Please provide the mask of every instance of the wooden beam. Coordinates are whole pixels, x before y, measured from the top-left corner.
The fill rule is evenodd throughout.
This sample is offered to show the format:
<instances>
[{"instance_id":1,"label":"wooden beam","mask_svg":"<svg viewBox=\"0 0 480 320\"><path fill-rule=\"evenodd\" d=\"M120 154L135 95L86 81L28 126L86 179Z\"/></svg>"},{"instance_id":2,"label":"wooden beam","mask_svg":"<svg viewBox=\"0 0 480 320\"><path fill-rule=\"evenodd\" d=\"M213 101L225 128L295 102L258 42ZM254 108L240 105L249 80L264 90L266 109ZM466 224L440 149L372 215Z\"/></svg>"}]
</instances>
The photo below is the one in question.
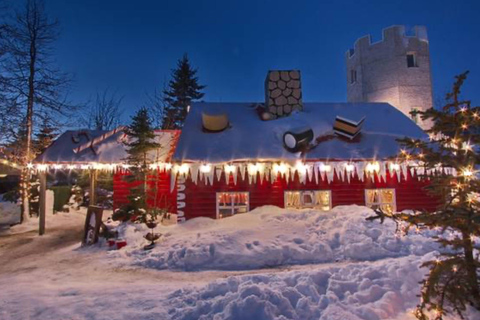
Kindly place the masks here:
<instances>
[{"instance_id":1,"label":"wooden beam","mask_svg":"<svg viewBox=\"0 0 480 320\"><path fill-rule=\"evenodd\" d=\"M45 229L46 207L46 179L47 175L46 172L40 172L39 175L40 185L39 206L39 235L41 235L45 234Z\"/></svg>"},{"instance_id":2,"label":"wooden beam","mask_svg":"<svg viewBox=\"0 0 480 320\"><path fill-rule=\"evenodd\" d=\"M90 200L89 205L92 206L96 205L97 199L96 187L97 181L97 171L94 169L90 169Z\"/></svg>"}]
</instances>

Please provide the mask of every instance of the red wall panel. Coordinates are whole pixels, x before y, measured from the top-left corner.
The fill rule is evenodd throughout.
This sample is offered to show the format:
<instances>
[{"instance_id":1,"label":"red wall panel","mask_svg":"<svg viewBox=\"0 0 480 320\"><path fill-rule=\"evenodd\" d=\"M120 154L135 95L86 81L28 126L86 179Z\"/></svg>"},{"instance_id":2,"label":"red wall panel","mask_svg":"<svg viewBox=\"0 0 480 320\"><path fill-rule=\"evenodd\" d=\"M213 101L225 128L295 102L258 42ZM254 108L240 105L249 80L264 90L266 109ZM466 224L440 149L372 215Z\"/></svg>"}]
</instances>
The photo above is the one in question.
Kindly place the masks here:
<instances>
[{"instance_id":1,"label":"red wall panel","mask_svg":"<svg viewBox=\"0 0 480 320\"><path fill-rule=\"evenodd\" d=\"M148 176L148 187L149 191L148 196L148 204L153 207L155 200L155 190L156 192L156 197L157 207L166 207L171 212L176 212L177 206L177 199L176 188L171 193L170 188L170 173L163 171L156 171L155 174ZM137 181L133 182L128 181L128 172L116 172L113 177L113 188L114 192L113 196L114 208L115 209L129 202L128 196L130 195L130 190L134 187L138 186L141 182Z\"/></svg>"},{"instance_id":2,"label":"red wall panel","mask_svg":"<svg viewBox=\"0 0 480 320\"><path fill-rule=\"evenodd\" d=\"M335 174L334 179L331 183L321 178L317 183L313 180L302 184L297 174L289 183L283 178L279 177L276 181L260 180L258 174L256 183L249 184L247 176L244 181L238 173L236 185L231 174L227 185L224 172L219 180L216 176L211 186L200 179L195 185L189 177L185 182L185 218L189 219L201 216L205 217L216 218L216 192L239 191L249 192L250 201L250 211L260 206L269 205L284 207L284 190L331 190L332 196L332 206L357 204L358 205L365 205L365 189L386 188L394 188L396 192L396 206L399 211L407 209L426 210L435 210L440 202L438 198L430 196L425 189L429 181L419 181L416 177L408 176L406 181L403 177L399 183L396 174L391 177L388 171L386 181L381 180L375 175L374 181L367 177L362 181L356 176L351 178L350 182L341 180Z\"/></svg>"}]
</instances>

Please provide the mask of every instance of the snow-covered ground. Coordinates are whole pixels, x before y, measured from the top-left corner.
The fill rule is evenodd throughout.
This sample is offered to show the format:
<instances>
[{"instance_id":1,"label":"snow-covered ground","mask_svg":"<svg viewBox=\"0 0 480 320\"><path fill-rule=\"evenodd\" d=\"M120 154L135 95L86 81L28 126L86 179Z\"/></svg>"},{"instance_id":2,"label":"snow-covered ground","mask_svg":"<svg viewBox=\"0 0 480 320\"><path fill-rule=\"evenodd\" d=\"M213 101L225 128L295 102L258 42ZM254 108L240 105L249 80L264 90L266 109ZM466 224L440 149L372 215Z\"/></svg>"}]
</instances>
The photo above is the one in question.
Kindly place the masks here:
<instances>
[{"instance_id":1,"label":"snow-covered ground","mask_svg":"<svg viewBox=\"0 0 480 320\"><path fill-rule=\"evenodd\" d=\"M4 200L1 194L0 197L0 230L9 226L20 222L20 207L18 204Z\"/></svg>"},{"instance_id":2,"label":"snow-covered ground","mask_svg":"<svg viewBox=\"0 0 480 320\"><path fill-rule=\"evenodd\" d=\"M435 245L421 234L400 238L395 237L392 224L381 225L364 220L372 211L363 207L350 206L336 208L329 212L306 211L289 211L272 207L263 207L250 213L222 220L196 219L183 224L156 228L163 236L154 250L146 252L141 248L146 242L142 236L148 231L141 225L122 225L120 234L127 240L128 246L119 251L106 251L106 245L82 249L79 244L85 212L62 213L47 218L47 234L41 238L33 232L0 235L0 319L10 320L31 319L215 319L306 319L341 320L413 319L410 311L418 302L419 281L426 272L418 266L434 255ZM470 319L479 319L480 315L472 313Z\"/></svg>"},{"instance_id":3,"label":"snow-covered ground","mask_svg":"<svg viewBox=\"0 0 480 320\"><path fill-rule=\"evenodd\" d=\"M388 221L383 225L366 221L366 217L375 215L371 209L354 205L337 207L328 212L309 210L288 210L270 206L258 208L249 213L220 220L214 220L207 218L198 218L173 227L157 228L162 235L161 244L151 251L145 252L142 248L145 243L143 236L148 232L144 225L126 225L122 233L131 245L125 250L116 252L111 254L121 257L120 261L150 268L193 271L213 269L224 270L243 270L312 263L322 263L340 261L370 261L392 257L398 257L410 255L423 255L437 248L434 243L421 235L399 238L395 238L393 222Z\"/></svg>"}]
</instances>

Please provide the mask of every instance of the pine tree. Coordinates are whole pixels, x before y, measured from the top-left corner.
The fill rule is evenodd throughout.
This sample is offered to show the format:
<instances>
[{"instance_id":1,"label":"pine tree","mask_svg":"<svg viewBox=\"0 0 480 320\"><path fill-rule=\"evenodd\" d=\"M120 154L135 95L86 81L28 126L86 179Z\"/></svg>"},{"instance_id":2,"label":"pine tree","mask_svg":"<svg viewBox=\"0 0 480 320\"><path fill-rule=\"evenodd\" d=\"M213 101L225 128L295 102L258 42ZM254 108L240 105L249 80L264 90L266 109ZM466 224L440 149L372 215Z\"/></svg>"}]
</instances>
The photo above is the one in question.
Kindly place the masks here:
<instances>
[{"instance_id":1,"label":"pine tree","mask_svg":"<svg viewBox=\"0 0 480 320\"><path fill-rule=\"evenodd\" d=\"M201 99L205 94L201 92L206 86L198 84L197 70L191 67L187 54L186 54L177 62L177 68L172 71L172 79L169 81L168 86L164 91L166 106L162 124L162 129L180 129L182 128L187 115L189 106L192 101Z\"/></svg>"},{"instance_id":2,"label":"pine tree","mask_svg":"<svg viewBox=\"0 0 480 320\"><path fill-rule=\"evenodd\" d=\"M132 118L132 121L125 131L128 137L128 141L126 143L128 155L127 161L130 166L130 171L132 174L129 178L134 181L141 181L141 184L131 190L130 199L133 206L137 209L147 209L147 177L149 166L153 161L149 154L150 151L160 148L160 144L155 141L155 134L146 108L140 108Z\"/></svg>"},{"instance_id":3,"label":"pine tree","mask_svg":"<svg viewBox=\"0 0 480 320\"><path fill-rule=\"evenodd\" d=\"M438 231L438 235L433 237L442 247L440 255L434 260L423 263L421 267L427 267L430 271L426 278L422 281L421 300L414 313L417 319L425 320L430 319L441 320L447 314L453 311L462 316L468 304L480 311L480 265L478 253L479 243L475 243L475 238L480 236L480 206L479 197L480 183L478 171L480 163L480 107L472 107L470 101L460 99L461 88L469 72L457 76L452 91L446 95L446 105L440 110L431 108L425 111L414 111L424 120L431 121L432 126L427 132L430 137L429 141L405 138L398 141L403 148L397 160L406 161L411 166L421 166L426 174L419 175L420 179L430 179L428 190L431 194L443 200L436 212L421 211L411 214L401 213L389 214L379 211L370 220L390 218L402 225L406 232L412 228L419 229L433 229Z\"/></svg>"},{"instance_id":4,"label":"pine tree","mask_svg":"<svg viewBox=\"0 0 480 320\"><path fill-rule=\"evenodd\" d=\"M46 116L43 120L41 124L39 132L36 134L36 138L33 142L33 148L36 154L40 154L44 152L51 144L56 137L57 136L56 132L56 128L53 126L52 121L50 117Z\"/></svg>"}]
</instances>

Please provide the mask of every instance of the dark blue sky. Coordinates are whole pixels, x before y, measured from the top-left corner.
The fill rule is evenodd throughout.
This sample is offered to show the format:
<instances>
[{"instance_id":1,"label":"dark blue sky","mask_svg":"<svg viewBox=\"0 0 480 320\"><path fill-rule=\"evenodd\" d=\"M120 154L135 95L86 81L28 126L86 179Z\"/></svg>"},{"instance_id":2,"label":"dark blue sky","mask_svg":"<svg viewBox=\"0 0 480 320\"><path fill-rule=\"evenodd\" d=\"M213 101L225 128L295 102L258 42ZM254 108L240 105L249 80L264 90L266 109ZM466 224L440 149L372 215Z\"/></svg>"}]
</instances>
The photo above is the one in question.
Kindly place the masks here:
<instances>
[{"instance_id":1,"label":"dark blue sky","mask_svg":"<svg viewBox=\"0 0 480 320\"><path fill-rule=\"evenodd\" d=\"M194 66L198 67L201 82L207 85L205 101L263 101L263 80L268 69L301 69L304 101L346 101L344 54L360 36L371 34L374 41L381 39L381 29L398 23L410 26L417 24L426 25L429 33L434 89L434 97L443 96L451 84L453 76L467 69L472 71L464 92L476 105L480 103L480 1L475 0L467 1L420 1L320 1L246 0L238 1L172 0L156 1L134 0L47 0L47 10L61 21L62 34L58 44L57 59L62 68L76 75L72 96L76 101L85 100L99 90L110 88L125 96L123 103L128 115L145 100L145 94L161 87L164 80L169 79L170 71L184 52L188 53Z\"/></svg>"}]
</instances>

